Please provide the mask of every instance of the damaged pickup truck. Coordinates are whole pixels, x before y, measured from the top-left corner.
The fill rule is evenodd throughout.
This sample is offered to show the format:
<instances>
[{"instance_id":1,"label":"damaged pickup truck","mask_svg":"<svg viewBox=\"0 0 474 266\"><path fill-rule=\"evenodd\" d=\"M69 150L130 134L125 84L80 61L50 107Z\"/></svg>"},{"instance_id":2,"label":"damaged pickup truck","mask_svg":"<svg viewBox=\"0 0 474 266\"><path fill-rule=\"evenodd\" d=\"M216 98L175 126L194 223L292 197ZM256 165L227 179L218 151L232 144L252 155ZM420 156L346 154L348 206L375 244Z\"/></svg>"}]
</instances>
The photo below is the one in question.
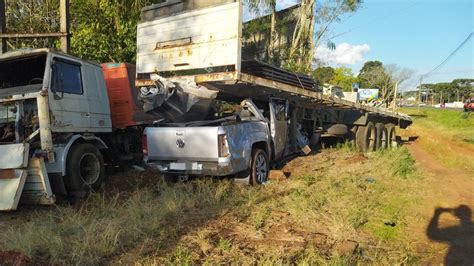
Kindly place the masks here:
<instances>
[{"instance_id":1,"label":"damaged pickup truck","mask_svg":"<svg viewBox=\"0 0 474 266\"><path fill-rule=\"evenodd\" d=\"M318 143L321 138L331 137L353 142L363 153L398 146L396 128L404 129L412 123L409 116L363 105L357 101L358 97L344 98L325 95L311 76L290 71L264 62L258 51L264 51L264 35L254 35L243 19L243 0L194 0L174 0L161 2L142 9L141 20L137 29L137 73L136 86L142 93L155 92L144 98L150 102L151 109L163 114L163 120L145 129L143 148L145 163L151 168L157 169L172 179L185 179L192 175L233 176L244 177L251 184L264 184L270 168L294 154L310 152ZM213 113L211 105L213 100L235 103L243 101L235 114L227 116L218 111ZM198 90L183 87L177 91L163 83L159 77L170 80L185 80ZM260 40L256 44L251 40Z\"/></svg>"},{"instance_id":2,"label":"damaged pickup truck","mask_svg":"<svg viewBox=\"0 0 474 266\"><path fill-rule=\"evenodd\" d=\"M236 176L251 184L262 184L266 182L271 162L281 159L288 151L286 146L288 127L288 101L276 99L271 99L267 106L261 106L262 110L250 99L245 99L240 105L236 114L222 117L212 120L190 122L186 123L165 123L155 127L147 127L144 132L146 141L144 152L144 157L148 167L162 172L168 180L186 180L190 175L207 176Z\"/></svg>"}]
</instances>

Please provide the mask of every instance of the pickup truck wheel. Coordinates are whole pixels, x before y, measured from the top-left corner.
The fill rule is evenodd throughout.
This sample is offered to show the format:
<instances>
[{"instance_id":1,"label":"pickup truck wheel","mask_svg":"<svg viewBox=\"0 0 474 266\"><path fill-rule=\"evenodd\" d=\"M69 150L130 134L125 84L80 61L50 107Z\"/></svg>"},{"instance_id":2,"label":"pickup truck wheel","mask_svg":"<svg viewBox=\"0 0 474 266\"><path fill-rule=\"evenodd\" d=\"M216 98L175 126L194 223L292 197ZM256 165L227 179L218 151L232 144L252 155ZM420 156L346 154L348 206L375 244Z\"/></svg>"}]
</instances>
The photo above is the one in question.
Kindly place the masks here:
<instances>
[{"instance_id":1,"label":"pickup truck wheel","mask_svg":"<svg viewBox=\"0 0 474 266\"><path fill-rule=\"evenodd\" d=\"M377 130L373 122L367 122L369 123L365 126L359 126L356 133L356 142L357 146L361 151L365 153L370 152L375 150L376 146L376 142Z\"/></svg>"},{"instance_id":2,"label":"pickup truck wheel","mask_svg":"<svg viewBox=\"0 0 474 266\"><path fill-rule=\"evenodd\" d=\"M376 138L377 149L386 149L388 146L388 132L384 124L382 123L376 123L375 125L377 133L377 140Z\"/></svg>"},{"instance_id":3,"label":"pickup truck wheel","mask_svg":"<svg viewBox=\"0 0 474 266\"><path fill-rule=\"evenodd\" d=\"M105 170L103 157L99 150L93 144L76 144L70 149L66 163L66 170L65 185L68 192L92 191L100 189L105 175Z\"/></svg>"},{"instance_id":4,"label":"pickup truck wheel","mask_svg":"<svg viewBox=\"0 0 474 266\"><path fill-rule=\"evenodd\" d=\"M396 128L394 124L387 124L386 127L388 134L388 148L395 148L399 146L399 144L397 140Z\"/></svg>"},{"instance_id":5,"label":"pickup truck wheel","mask_svg":"<svg viewBox=\"0 0 474 266\"><path fill-rule=\"evenodd\" d=\"M267 181L269 170L269 163L268 156L264 150L260 149L254 149L252 152L251 164L250 173L250 181L252 185L259 185L264 183Z\"/></svg>"}]
</instances>

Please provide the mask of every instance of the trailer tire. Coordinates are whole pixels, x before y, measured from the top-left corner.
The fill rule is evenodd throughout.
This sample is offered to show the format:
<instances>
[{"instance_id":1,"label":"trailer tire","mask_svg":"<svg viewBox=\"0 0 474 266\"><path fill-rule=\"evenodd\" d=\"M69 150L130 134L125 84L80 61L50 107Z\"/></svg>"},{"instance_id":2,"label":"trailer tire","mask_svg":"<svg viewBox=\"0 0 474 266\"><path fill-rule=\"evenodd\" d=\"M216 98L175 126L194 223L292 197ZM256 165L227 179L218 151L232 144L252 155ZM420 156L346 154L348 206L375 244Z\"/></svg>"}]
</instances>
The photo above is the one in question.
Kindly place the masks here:
<instances>
[{"instance_id":1,"label":"trailer tire","mask_svg":"<svg viewBox=\"0 0 474 266\"><path fill-rule=\"evenodd\" d=\"M267 181L269 172L269 161L267 153L264 150L260 149L255 149L251 151L253 152L252 153L250 165L250 180L249 180L251 185L259 185L263 184Z\"/></svg>"},{"instance_id":2,"label":"trailer tire","mask_svg":"<svg viewBox=\"0 0 474 266\"><path fill-rule=\"evenodd\" d=\"M104 160L102 155L98 148L91 144L86 143L82 143L72 146L67 157L66 166L66 170L65 185L68 193L96 191L100 189L105 177L105 173Z\"/></svg>"},{"instance_id":3,"label":"trailer tire","mask_svg":"<svg viewBox=\"0 0 474 266\"><path fill-rule=\"evenodd\" d=\"M376 123L375 126L377 131L376 146L377 149L386 149L388 146L388 132L384 124L382 123Z\"/></svg>"},{"instance_id":4,"label":"trailer tire","mask_svg":"<svg viewBox=\"0 0 474 266\"><path fill-rule=\"evenodd\" d=\"M359 149L363 152L366 153L374 151L376 147L376 142L377 130L373 122L368 122L366 126L359 126L356 133L356 144Z\"/></svg>"},{"instance_id":5,"label":"trailer tire","mask_svg":"<svg viewBox=\"0 0 474 266\"><path fill-rule=\"evenodd\" d=\"M397 148L399 145L397 138L396 128L394 124L388 124L385 126L387 130L388 141L387 144L388 148L392 149L393 148Z\"/></svg>"}]
</instances>

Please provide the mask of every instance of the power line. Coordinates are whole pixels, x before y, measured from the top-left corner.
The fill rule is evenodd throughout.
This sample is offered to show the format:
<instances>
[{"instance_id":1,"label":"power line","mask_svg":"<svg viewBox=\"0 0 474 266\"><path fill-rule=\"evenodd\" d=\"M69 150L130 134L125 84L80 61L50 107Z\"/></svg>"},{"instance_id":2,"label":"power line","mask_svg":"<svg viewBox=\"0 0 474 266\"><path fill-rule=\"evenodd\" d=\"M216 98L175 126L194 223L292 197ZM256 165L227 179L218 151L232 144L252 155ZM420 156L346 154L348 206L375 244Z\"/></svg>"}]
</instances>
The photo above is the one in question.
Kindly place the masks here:
<instances>
[{"instance_id":1,"label":"power line","mask_svg":"<svg viewBox=\"0 0 474 266\"><path fill-rule=\"evenodd\" d=\"M467 43L474 34L474 32L471 32L464 41L459 44L456 49L451 52L442 62L430 71L423 75L421 75L423 79L424 78L428 77L443 66Z\"/></svg>"}]
</instances>

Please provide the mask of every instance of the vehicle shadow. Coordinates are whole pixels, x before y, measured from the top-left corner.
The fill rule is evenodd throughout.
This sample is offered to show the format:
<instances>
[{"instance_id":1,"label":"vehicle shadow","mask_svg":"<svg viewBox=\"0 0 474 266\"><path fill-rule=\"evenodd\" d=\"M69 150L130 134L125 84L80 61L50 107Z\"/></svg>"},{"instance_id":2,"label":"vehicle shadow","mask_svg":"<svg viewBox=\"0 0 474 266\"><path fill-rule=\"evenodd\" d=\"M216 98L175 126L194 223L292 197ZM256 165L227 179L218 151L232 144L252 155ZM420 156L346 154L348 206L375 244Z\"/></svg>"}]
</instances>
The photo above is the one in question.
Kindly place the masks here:
<instances>
[{"instance_id":1,"label":"vehicle shadow","mask_svg":"<svg viewBox=\"0 0 474 266\"><path fill-rule=\"evenodd\" d=\"M446 265L474 265L474 224L472 220L472 210L466 205L462 204L455 208L435 208L433 216L427 228L426 233L431 240L449 244L449 249L444 260ZM440 224L440 217L443 213L450 214L459 219L459 224L455 226L451 226L445 227Z\"/></svg>"}]
</instances>

